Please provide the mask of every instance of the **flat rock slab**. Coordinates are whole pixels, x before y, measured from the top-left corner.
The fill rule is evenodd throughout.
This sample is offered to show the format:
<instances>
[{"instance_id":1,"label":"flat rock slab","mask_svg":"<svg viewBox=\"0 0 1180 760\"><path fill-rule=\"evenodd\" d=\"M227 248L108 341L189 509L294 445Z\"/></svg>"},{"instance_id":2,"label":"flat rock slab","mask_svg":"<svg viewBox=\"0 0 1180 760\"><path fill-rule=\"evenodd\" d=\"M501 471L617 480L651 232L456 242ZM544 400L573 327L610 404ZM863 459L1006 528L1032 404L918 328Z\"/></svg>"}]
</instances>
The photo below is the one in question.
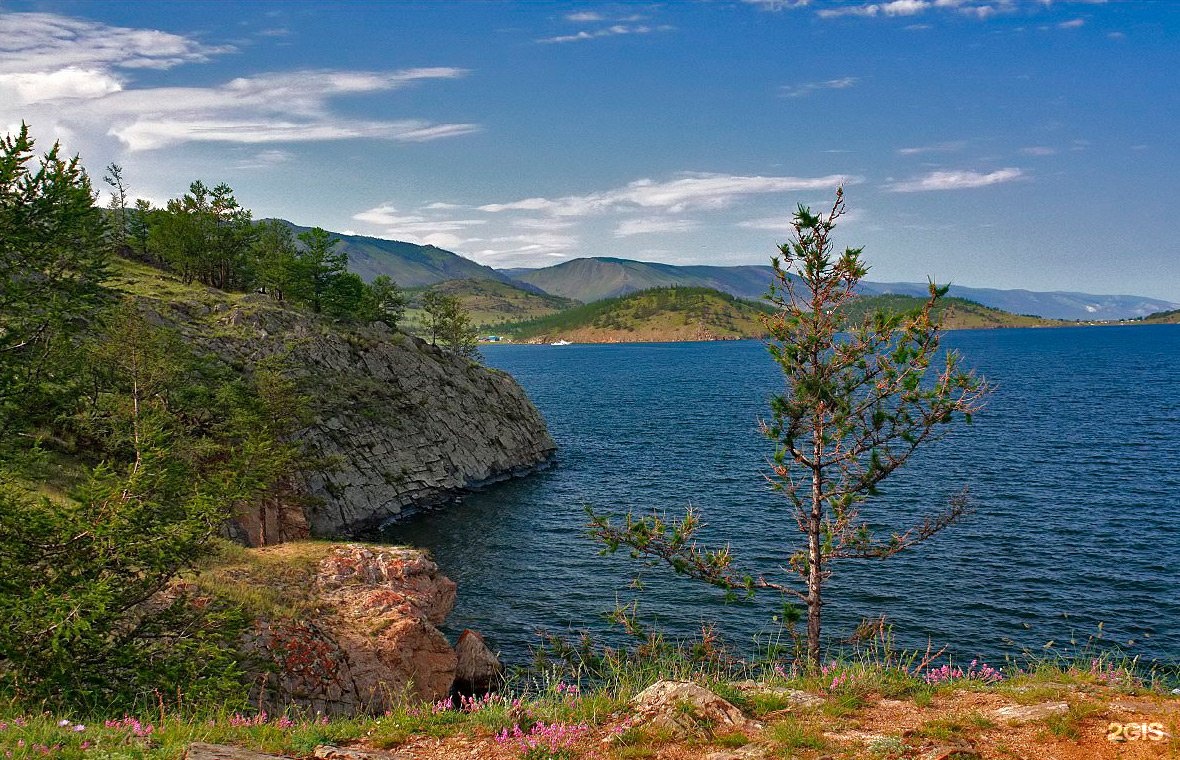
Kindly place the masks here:
<instances>
[{"instance_id":1,"label":"flat rock slab","mask_svg":"<svg viewBox=\"0 0 1180 760\"><path fill-rule=\"evenodd\" d=\"M395 757L392 753L375 750L364 750L338 747L331 745L319 745L314 752L314 757L320 760L389 760Z\"/></svg>"},{"instance_id":2,"label":"flat rock slab","mask_svg":"<svg viewBox=\"0 0 1180 760\"><path fill-rule=\"evenodd\" d=\"M1014 724L1018 725L1066 713L1070 707L1067 702L1050 702L1031 705L1014 705L1000 708L996 710L995 715L997 719L1008 724Z\"/></svg>"},{"instance_id":3,"label":"flat rock slab","mask_svg":"<svg viewBox=\"0 0 1180 760\"><path fill-rule=\"evenodd\" d=\"M804 691L790 688L773 686L751 680L746 680L732 684L738 689L744 692L770 695L787 699L793 706L814 707L821 705L825 702L824 697Z\"/></svg>"},{"instance_id":4,"label":"flat rock slab","mask_svg":"<svg viewBox=\"0 0 1180 760\"><path fill-rule=\"evenodd\" d=\"M186 751L185 760L288 760L281 756L259 753L230 746L201 743L193 743Z\"/></svg>"},{"instance_id":5,"label":"flat rock slab","mask_svg":"<svg viewBox=\"0 0 1180 760\"><path fill-rule=\"evenodd\" d=\"M705 756L705 760L765 760L771 757L771 748L764 745L754 744L750 744L736 749L726 749L713 751Z\"/></svg>"}]
</instances>

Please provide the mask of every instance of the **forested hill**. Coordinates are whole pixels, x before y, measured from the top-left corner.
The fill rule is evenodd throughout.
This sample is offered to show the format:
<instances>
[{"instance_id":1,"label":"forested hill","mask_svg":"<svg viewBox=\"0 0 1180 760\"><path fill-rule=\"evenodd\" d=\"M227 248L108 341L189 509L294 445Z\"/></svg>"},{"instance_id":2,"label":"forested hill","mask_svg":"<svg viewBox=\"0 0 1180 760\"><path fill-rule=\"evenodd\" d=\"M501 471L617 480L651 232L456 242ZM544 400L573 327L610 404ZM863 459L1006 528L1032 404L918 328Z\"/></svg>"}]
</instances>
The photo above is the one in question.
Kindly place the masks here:
<instances>
[{"instance_id":1,"label":"forested hill","mask_svg":"<svg viewBox=\"0 0 1180 760\"><path fill-rule=\"evenodd\" d=\"M499 331L521 342L553 342L561 339L576 342L652 342L732 339L759 337L766 334L761 317L771 311L767 304L741 299L714 289L677 286L645 290L614 298L600 300L536 319L498 326ZM970 329L1051 326L1069 323L1011 314L959 298L943 298L935 308L935 315L947 329ZM845 319L855 323L871 312L903 313L920 309L926 300L909 296L887 295L861 297L845 308Z\"/></svg>"}]
</instances>

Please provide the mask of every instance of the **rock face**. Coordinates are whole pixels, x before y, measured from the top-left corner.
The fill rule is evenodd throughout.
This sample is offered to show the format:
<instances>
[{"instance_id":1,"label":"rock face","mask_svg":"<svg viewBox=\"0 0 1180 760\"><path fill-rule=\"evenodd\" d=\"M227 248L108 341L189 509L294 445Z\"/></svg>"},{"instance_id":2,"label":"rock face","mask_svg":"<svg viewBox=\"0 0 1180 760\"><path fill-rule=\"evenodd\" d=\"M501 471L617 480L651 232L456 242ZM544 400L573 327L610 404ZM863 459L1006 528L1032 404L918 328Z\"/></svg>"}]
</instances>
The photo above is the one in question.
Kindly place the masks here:
<instances>
[{"instance_id":1,"label":"rock face","mask_svg":"<svg viewBox=\"0 0 1180 760\"><path fill-rule=\"evenodd\" d=\"M358 328L340 328L327 321L284 309L266 296L251 294L229 305L144 300L140 306L155 320L177 330L191 342L218 355L233 368L248 374L261 360L282 360L284 373L298 380L313 413L310 423L295 435L320 463L295 490L307 497L302 507L293 509L289 502L267 506L263 514L243 516L236 526L235 537L255 545L311 535L328 536L355 535L414 508L438 503L459 492L532 471L550 460L556 448L542 417L513 378L378 323Z\"/></svg>"},{"instance_id":2,"label":"rock face","mask_svg":"<svg viewBox=\"0 0 1180 760\"><path fill-rule=\"evenodd\" d=\"M379 714L403 697L435 701L450 695L458 658L437 626L442 624L455 603L456 584L438 572L437 566L420 550L354 544L337 546L319 564L309 588L311 598L305 602L315 613L294 618L259 620L243 645L247 654L273 666L258 676L251 702L277 713L291 704L329 715Z\"/></svg>"}]
</instances>

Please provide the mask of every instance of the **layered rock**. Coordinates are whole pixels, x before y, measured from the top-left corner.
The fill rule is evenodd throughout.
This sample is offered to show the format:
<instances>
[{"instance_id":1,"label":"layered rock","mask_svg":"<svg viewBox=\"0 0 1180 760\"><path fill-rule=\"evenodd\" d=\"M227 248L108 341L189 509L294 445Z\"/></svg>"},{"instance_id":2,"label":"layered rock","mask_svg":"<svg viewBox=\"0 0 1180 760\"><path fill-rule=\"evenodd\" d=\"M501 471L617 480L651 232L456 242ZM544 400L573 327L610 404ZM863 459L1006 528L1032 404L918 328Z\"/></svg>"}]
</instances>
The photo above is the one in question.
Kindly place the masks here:
<instances>
[{"instance_id":1,"label":"layered rock","mask_svg":"<svg viewBox=\"0 0 1180 760\"><path fill-rule=\"evenodd\" d=\"M437 701L451 694L458 657L437 626L443 623L455 603L456 587L421 550L367 545L336 545L316 566L310 578L296 582L301 606L315 612L298 616L261 616L245 639L244 650L255 661L270 665L259 670L251 700L274 713L292 704L328 715L379 714L403 698Z\"/></svg>"},{"instance_id":2,"label":"layered rock","mask_svg":"<svg viewBox=\"0 0 1180 760\"><path fill-rule=\"evenodd\" d=\"M261 360L281 360L285 373L297 379L310 404L312 420L296 434L316 463L294 490L306 497L293 509L291 500L277 500L255 515L243 515L234 537L255 545L312 535L333 536L358 534L415 508L441 502L460 492L531 471L548 463L556 448L538 411L512 377L377 323L364 327L339 328L328 321L282 308L264 295L240 297L232 306L223 301L204 303L142 300L142 306L154 319L179 331L191 342L218 355L232 367L248 375Z\"/></svg>"}]
</instances>

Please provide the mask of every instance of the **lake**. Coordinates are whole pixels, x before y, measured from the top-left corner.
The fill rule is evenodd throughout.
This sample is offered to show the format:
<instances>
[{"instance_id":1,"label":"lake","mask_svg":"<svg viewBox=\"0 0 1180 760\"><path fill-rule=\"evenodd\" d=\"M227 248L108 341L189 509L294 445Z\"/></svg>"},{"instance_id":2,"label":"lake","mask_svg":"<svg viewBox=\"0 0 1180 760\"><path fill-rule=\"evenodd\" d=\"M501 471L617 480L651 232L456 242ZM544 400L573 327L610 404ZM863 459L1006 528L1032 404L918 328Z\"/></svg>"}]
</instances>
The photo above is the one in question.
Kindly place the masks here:
<instances>
[{"instance_id":1,"label":"lake","mask_svg":"<svg viewBox=\"0 0 1180 760\"><path fill-rule=\"evenodd\" d=\"M886 614L902 647L946 646L960 660L980 656L994 662L1025 649L1071 650L1093 635L1146 659L1180 659L1180 374L1180 325L949 332L944 341L999 387L973 425L958 427L882 484L882 494L865 503L861 513L881 524L903 527L969 486L973 514L914 550L885 561L838 563L826 594L825 636L847 636L861 618ZM555 467L466 497L462 501L388 526L382 539L428 547L443 570L459 584L459 600L446 630L480 629L509 661L522 661L538 640L535 631L607 630L600 613L637 597L642 615L670 632L684 634L715 622L738 654L754 652L753 636L775 634L771 617L782 602L768 594L751 602L725 604L719 593L619 555L602 558L585 532L587 503L597 510L680 513L690 503L705 517L704 542L731 543L740 566L772 572L801 541L785 500L769 491L764 476L772 447L756 428L783 379L761 342L487 347L484 361L515 376L544 415L560 448ZM641 592L629 583L643 569Z\"/></svg>"}]
</instances>

